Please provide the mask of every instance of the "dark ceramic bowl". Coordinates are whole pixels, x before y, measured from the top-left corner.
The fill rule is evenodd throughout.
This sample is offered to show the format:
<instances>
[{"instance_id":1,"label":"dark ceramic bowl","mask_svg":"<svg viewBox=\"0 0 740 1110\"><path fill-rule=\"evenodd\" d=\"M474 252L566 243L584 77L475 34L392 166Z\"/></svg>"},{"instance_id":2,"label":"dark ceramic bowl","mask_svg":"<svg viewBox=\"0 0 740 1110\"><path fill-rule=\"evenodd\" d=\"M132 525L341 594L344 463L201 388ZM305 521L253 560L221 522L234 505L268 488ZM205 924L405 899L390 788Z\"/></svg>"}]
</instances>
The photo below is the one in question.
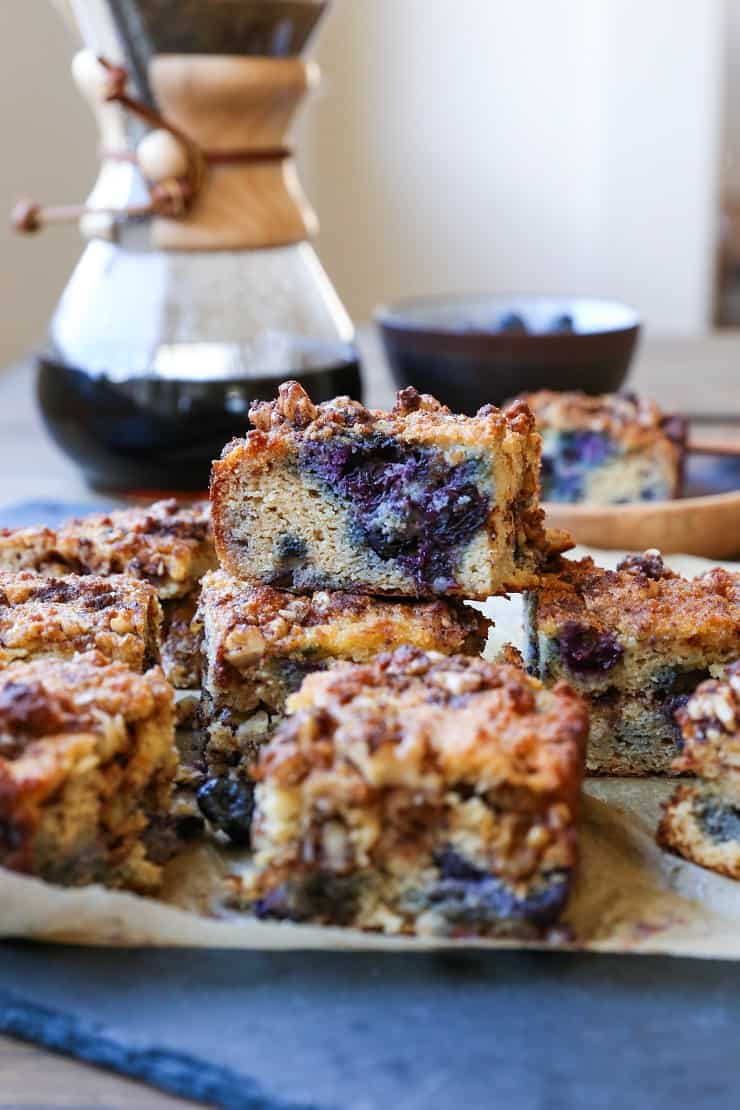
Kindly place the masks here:
<instances>
[{"instance_id":1,"label":"dark ceramic bowl","mask_svg":"<svg viewBox=\"0 0 740 1110\"><path fill-rule=\"evenodd\" d=\"M560 391L582 390L592 394L617 391L625 381L640 331L640 320L636 310L617 302L581 297L557 297L509 294L505 295L432 298L403 301L378 309L376 318L397 386L413 385L421 392L431 393L456 412L473 413L485 403L499 404L524 392L547 388Z\"/></svg>"}]
</instances>

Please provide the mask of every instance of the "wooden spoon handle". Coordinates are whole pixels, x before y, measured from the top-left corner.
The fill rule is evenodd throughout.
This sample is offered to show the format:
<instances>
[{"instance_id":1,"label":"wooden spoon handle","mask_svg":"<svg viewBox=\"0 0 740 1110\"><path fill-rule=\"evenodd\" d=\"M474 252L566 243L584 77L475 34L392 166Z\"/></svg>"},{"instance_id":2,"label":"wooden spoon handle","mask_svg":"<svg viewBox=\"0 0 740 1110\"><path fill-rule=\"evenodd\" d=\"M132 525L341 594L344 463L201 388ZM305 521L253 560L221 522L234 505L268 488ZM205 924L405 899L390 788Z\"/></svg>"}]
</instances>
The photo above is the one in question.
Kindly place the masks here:
<instances>
[{"instance_id":1,"label":"wooden spoon handle","mask_svg":"<svg viewBox=\"0 0 740 1110\"><path fill-rule=\"evenodd\" d=\"M731 457L740 457L740 437L711 437L703 438L699 436L693 435L687 445L687 451L691 454Z\"/></svg>"}]
</instances>

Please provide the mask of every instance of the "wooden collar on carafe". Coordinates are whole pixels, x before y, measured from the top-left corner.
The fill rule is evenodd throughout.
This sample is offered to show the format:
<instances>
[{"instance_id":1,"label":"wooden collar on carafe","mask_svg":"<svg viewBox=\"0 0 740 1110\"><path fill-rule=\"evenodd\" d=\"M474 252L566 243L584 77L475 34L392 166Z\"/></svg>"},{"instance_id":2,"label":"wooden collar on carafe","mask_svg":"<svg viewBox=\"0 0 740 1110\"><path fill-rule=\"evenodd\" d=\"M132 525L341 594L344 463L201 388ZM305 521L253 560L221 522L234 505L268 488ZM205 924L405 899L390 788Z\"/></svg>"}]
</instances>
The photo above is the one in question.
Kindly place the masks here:
<instances>
[{"instance_id":1,"label":"wooden collar on carafe","mask_svg":"<svg viewBox=\"0 0 740 1110\"><path fill-rule=\"evenodd\" d=\"M147 186L148 200L144 204L116 207L76 205L43 207L31 201L19 201L13 213L13 225L18 232L34 233L51 224L79 221L85 237L115 239L121 221L151 219L153 245L161 249L246 249L295 243L311 237L316 231L316 218L301 189L293 161L293 149L284 141L299 103L318 79L318 68L297 58L284 59L203 55L163 55L153 58L148 78L161 113L128 93L128 70L84 50L75 59L73 70L78 85L94 107L115 104L151 127L134 152L121 144L107 144L102 113L97 111L105 135L100 159L104 165L117 162L137 165Z\"/></svg>"}]
</instances>

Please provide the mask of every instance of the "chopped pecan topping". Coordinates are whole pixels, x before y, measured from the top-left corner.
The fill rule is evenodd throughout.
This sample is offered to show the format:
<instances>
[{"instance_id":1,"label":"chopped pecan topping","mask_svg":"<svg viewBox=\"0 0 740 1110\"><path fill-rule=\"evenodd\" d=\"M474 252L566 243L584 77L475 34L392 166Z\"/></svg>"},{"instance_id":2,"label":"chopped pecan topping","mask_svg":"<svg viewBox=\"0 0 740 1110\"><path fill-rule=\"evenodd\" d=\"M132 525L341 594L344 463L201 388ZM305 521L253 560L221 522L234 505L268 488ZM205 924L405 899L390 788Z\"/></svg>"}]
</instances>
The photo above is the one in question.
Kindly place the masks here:
<instances>
[{"instance_id":1,"label":"chopped pecan topping","mask_svg":"<svg viewBox=\"0 0 740 1110\"><path fill-rule=\"evenodd\" d=\"M60 699L46 691L40 682L23 682L9 681L0 687L0 733L22 734L31 737L37 737L58 731L66 716L63 705Z\"/></svg>"},{"instance_id":2,"label":"chopped pecan topping","mask_svg":"<svg viewBox=\"0 0 740 1110\"><path fill-rule=\"evenodd\" d=\"M531 409L525 400L520 399L515 401L507 407L505 411L511 423L512 428L517 432L521 434L529 434L536 426L536 421Z\"/></svg>"}]
</instances>

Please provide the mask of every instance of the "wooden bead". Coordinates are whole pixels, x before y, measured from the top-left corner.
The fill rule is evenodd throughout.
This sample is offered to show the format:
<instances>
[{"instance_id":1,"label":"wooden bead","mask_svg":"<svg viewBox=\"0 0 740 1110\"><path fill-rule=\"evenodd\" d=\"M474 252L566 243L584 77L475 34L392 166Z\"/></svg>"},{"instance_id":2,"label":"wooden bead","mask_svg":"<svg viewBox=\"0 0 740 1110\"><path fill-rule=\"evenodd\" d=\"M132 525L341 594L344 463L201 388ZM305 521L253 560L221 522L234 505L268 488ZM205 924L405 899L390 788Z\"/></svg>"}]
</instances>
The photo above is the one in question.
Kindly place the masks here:
<instances>
[{"instance_id":1,"label":"wooden bead","mask_svg":"<svg viewBox=\"0 0 740 1110\"><path fill-rule=\"evenodd\" d=\"M32 234L40 231L43 226L42 210L38 204L29 200L19 200L14 207L11 217L11 225L17 233Z\"/></svg>"},{"instance_id":2,"label":"wooden bead","mask_svg":"<svg viewBox=\"0 0 740 1110\"><path fill-rule=\"evenodd\" d=\"M137 162L145 178L150 182L157 183L178 179L186 176L188 171L188 155L185 147L174 135L163 129L150 132L139 144L137 150Z\"/></svg>"},{"instance_id":3,"label":"wooden bead","mask_svg":"<svg viewBox=\"0 0 740 1110\"><path fill-rule=\"evenodd\" d=\"M80 90L92 101L104 102L110 86L110 74L101 63L93 50L82 50L75 55L72 65L73 76Z\"/></svg>"}]
</instances>

